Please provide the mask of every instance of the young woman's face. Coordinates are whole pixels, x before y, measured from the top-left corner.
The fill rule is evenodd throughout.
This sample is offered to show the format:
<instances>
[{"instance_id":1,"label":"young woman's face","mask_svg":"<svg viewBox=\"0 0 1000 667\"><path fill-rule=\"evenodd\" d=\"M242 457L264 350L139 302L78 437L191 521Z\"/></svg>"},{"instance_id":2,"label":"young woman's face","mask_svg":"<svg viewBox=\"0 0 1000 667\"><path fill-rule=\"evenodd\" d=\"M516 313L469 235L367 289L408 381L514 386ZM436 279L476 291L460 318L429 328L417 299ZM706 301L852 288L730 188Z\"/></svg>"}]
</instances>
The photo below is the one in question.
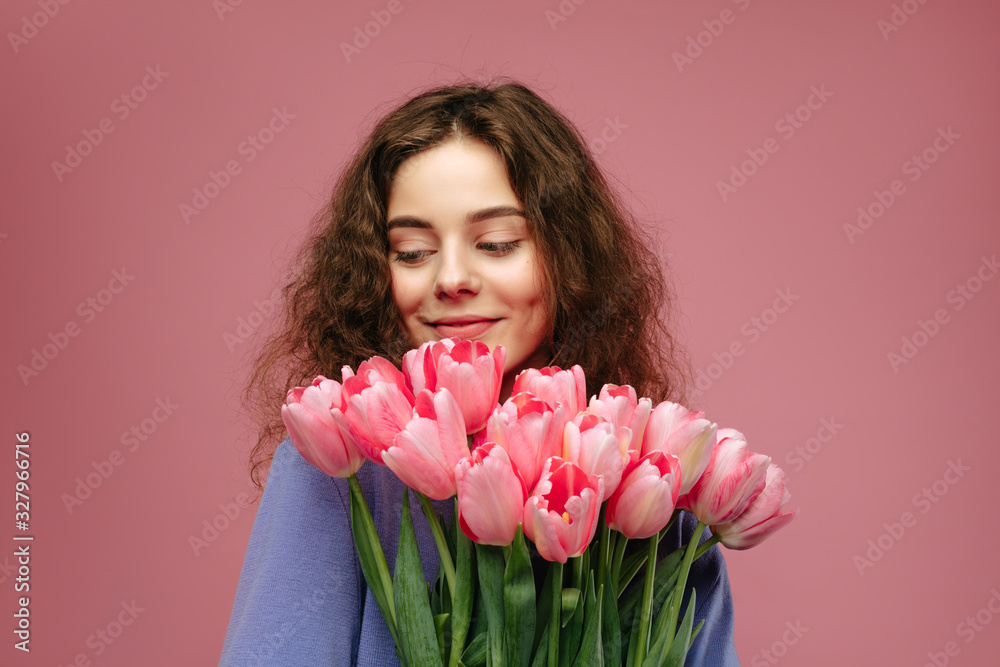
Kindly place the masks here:
<instances>
[{"instance_id":1,"label":"young woman's face","mask_svg":"<svg viewBox=\"0 0 1000 667\"><path fill-rule=\"evenodd\" d=\"M387 213L393 295L413 345L454 336L482 341L491 348L500 343L506 350L504 397L508 394L515 375L525 368L544 366L548 357L543 345L551 326L547 311L543 267L518 199L510 187L503 162L493 150L478 141L453 139L406 159L397 170L389 198Z\"/></svg>"}]
</instances>

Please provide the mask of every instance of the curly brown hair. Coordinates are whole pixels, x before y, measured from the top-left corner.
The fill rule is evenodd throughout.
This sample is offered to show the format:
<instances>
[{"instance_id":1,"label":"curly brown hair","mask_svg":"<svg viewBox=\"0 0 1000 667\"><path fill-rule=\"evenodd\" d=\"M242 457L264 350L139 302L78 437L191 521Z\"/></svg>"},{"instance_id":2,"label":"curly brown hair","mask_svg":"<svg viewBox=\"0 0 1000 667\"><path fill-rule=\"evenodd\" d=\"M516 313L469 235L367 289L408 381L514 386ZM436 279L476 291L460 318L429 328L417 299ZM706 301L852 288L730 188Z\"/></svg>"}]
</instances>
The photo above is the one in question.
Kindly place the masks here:
<instances>
[{"instance_id":1,"label":"curly brown hair","mask_svg":"<svg viewBox=\"0 0 1000 667\"><path fill-rule=\"evenodd\" d=\"M512 189L521 202L544 265L554 325L548 340L553 356L550 365L583 367L591 396L606 383L633 385L640 396L684 402L690 379L690 363L667 325L674 298L650 238L612 189L587 149L582 135L567 118L522 83L506 80L496 84L465 83L434 88L413 97L380 120L339 175L330 201L312 221L307 240L293 260L293 278L284 286L281 322L256 356L243 397L244 408L258 427L258 440L249 459L251 477L258 490L275 449L286 436L280 409L290 388L309 384L317 374L339 379L341 370L378 354L398 364L410 345L392 295L386 224L387 200L396 170L406 158L453 138L474 139L494 149L505 164Z\"/></svg>"}]
</instances>

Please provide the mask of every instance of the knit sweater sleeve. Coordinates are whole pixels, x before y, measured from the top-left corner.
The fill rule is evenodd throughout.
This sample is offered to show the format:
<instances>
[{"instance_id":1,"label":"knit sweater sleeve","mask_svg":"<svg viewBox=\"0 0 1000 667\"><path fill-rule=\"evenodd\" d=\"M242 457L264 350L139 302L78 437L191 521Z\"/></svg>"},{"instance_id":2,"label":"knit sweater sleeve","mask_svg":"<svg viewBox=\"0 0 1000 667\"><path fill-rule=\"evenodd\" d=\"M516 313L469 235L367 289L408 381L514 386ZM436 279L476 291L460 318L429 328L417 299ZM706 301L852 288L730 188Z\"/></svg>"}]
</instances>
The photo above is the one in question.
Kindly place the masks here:
<instances>
[{"instance_id":1,"label":"knit sweater sleeve","mask_svg":"<svg viewBox=\"0 0 1000 667\"><path fill-rule=\"evenodd\" d=\"M262 665L355 665L357 654L365 589L349 529L349 492L346 480L330 478L304 460L288 438L276 449L249 541L219 667Z\"/></svg>"}]
</instances>

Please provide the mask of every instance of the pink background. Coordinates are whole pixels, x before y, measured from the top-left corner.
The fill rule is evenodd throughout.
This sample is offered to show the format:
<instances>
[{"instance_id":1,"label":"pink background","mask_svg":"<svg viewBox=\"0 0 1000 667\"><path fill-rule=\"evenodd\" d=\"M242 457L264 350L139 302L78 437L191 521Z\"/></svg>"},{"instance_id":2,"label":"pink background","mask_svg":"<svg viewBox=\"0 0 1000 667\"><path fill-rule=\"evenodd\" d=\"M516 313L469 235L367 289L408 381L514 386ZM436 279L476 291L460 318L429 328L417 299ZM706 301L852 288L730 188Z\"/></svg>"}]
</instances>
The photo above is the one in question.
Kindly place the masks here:
<instances>
[{"instance_id":1,"label":"pink background","mask_svg":"<svg viewBox=\"0 0 1000 667\"><path fill-rule=\"evenodd\" d=\"M31 432L31 655L12 649L12 615L16 609L14 541L0 549L1 664L68 665L81 654L95 665L212 665L218 660L256 507L236 504L251 489L244 464L252 437L238 404L250 343L226 341L247 318L256 323L308 221L327 196L332 178L374 118L419 89L465 76L505 74L532 85L576 122L643 218L659 229L683 312L678 327L704 380L694 403L786 468L799 519L752 552L726 552L736 607L736 645L744 665L911 664L988 665L1000 651L1000 621L987 604L1000 585L996 430L983 420L997 402L1000 281L987 263L998 252L997 9L990 2L898 2L897 29L883 34L895 10L892 2L612 2L402 3L398 14L384 14L388 3L245 2L220 15L208 0L143 5L92 1L42 8L47 0L15 0L2 4L5 216L0 226L0 280L3 296L3 415L0 478L13 537L15 433ZM233 159L240 172L188 223L178 210ZM274 107L294 116L252 161L238 146L270 123ZM86 131L102 141L68 174L53 171ZM374 18L392 18L349 62L340 47ZM752 154L768 159L723 199L717 186ZM63 498L99 467L112 474L69 512ZM96 638L134 599L138 615L110 645ZM888 201L896 178L894 201L874 222L849 234L861 208ZM26 383L18 371L51 341L64 343ZM196 552L189 540L214 521L225 528ZM117 98L143 83L142 99L126 116ZM913 172L906 163L927 149L927 171ZM894 367L888 354L904 352L903 336L918 344ZM689 38L705 45L678 68ZM121 440L145 421L144 441ZM775 124L799 112L793 133ZM780 290L793 305L771 311ZM176 405L169 416L156 408L158 399ZM122 289L114 270L133 276ZM93 133L107 117L114 131Z\"/></svg>"}]
</instances>

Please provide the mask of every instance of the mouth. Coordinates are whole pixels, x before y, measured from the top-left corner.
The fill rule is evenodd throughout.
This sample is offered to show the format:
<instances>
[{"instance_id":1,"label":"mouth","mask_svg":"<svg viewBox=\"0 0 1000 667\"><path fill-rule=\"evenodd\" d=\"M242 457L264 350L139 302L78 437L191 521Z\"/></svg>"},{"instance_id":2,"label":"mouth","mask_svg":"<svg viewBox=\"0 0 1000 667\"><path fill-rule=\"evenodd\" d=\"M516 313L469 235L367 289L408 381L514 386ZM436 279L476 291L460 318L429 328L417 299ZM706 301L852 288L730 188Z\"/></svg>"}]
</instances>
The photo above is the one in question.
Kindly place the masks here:
<instances>
[{"instance_id":1,"label":"mouth","mask_svg":"<svg viewBox=\"0 0 1000 667\"><path fill-rule=\"evenodd\" d=\"M455 318L434 322L428 322L427 325L433 327L441 338L457 337L461 339L477 339L484 335L503 318L491 319L471 318Z\"/></svg>"}]
</instances>

